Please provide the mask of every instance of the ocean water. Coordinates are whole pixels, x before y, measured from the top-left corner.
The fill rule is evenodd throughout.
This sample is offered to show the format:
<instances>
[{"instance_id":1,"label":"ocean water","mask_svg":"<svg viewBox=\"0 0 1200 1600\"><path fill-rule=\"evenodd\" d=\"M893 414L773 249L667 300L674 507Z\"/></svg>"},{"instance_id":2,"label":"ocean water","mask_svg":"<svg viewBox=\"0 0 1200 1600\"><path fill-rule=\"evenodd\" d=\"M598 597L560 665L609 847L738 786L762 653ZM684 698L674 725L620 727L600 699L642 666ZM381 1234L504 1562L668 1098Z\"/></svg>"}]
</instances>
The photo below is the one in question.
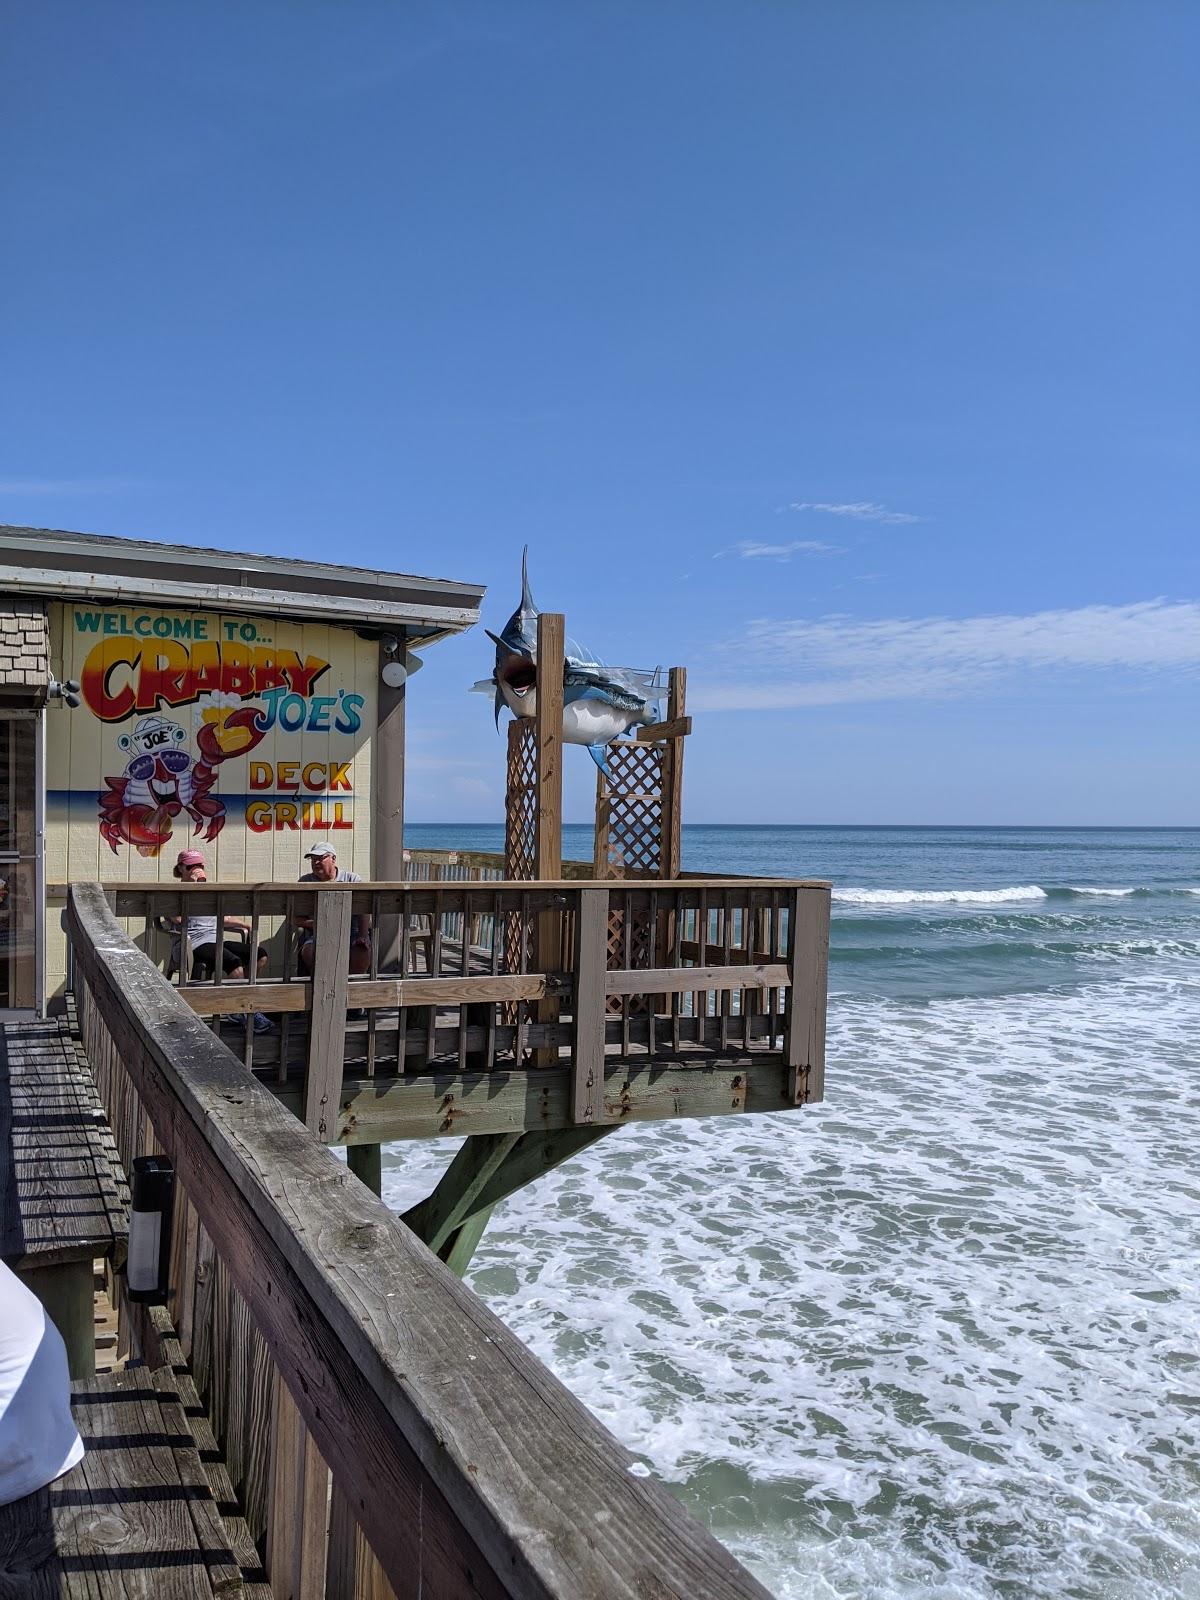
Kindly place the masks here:
<instances>
[{"instance_id":1,"label":"ocean water","mask_svg":"<svg viewBox=\"0 0 1200 1600\"><path fill-rule=\"evenodd\" d=\"M685 865L698 870L827 877L834 881L826 1102L801 1113L666 1123L623 1129L498 1209L469 1274L473 1287L631 1449L783 1599L920 1596L964 1600L1033 1596L1165 1600L1200 1596L1200 830L695 828L684 829ZM400 1209L428 1190L455 1146L391 1146L385 1177L387 1199ZM412 845L499 849L499 829L411 828ZM590 855L587 830L567 830L566 854Z\"/></svg>"}]
</instances>

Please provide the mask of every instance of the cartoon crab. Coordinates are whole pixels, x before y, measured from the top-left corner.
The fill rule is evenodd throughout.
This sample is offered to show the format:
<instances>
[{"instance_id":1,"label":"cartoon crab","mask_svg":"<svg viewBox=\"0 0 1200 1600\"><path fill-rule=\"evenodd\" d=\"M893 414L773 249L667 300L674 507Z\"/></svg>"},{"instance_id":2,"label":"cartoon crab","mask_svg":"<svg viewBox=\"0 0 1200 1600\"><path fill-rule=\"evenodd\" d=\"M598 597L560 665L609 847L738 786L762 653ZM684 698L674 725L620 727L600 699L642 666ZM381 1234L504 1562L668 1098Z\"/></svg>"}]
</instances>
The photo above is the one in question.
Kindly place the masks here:
<instances>
[{"instance_id":1,"label":"cartoon crab","mask_svg":"<svg viewBox=\"0 0 1200 1600\"><path fill-rule=\"evenodd\" d=\"M224 826L226 814L223 802L213 792L217 766L235 752L217 739L213 723L205 723L197 737L201 758L193 763L192 754L178 747L187 741L186 729L157 715L140 718L131 733L118 738L119 747L131 756L121 777L105 776L106 789L99 797L100 831L115 854L123 840L133 845L141 855L156 856L172 835L172 819L186 810L201 841L213 841ZM223 727L239 729L238 754L255 747L264 735L257 727L257 707L244 706L224 717Z\"/></svg>"}]
</instances>

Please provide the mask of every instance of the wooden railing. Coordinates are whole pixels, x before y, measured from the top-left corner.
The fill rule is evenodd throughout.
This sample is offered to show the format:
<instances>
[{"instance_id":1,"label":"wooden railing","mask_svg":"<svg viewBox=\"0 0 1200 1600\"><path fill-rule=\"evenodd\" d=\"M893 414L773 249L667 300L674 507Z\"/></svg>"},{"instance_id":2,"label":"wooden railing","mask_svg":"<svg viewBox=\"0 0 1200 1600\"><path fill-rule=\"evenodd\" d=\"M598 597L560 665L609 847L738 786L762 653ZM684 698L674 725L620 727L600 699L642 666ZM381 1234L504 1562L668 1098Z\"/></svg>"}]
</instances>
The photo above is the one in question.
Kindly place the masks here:
<instances>
[{"instance_id":1,"label":"wooden railing","mask_svg":"<svg viewBox=\"0 0 1200 1600\"><path fill-rule=\"evenodd\" d=\"M643 1600L647 1596L743 1600L767 1594L663 1488L638 1473L633 1459L491 1313L243 1067L121 928L97 884L71 890L68 911L81 1030L123 1161L144 1153L165 1153L177 1175L168 1307L178 1338L169 1345L188 1410L207 1415L277 1596L399 1597L574 1600ZM344 906L346 892L328 888L317 899Z\"/></svg>"},{"instance_id":2,"label":"wooden railing","mask_svg":"<svg viewBox=\"0 0 1200 1600\"><path fill-rule=\"evenodd\" d=\"M790 1074L784 1104L817 1100L822 1093L829 899L827 884L744 879L681 882L432 882L425 884L139 886L111 890L115 911L147 953L175 967L178 992L199 1015L244 1017L241 1047L247 1065L254 1059L250 1016L257 1011L279 1021L281 1077L302 1055L307 1074L304 1117L315 1131L327 1130L341 1084L348 1009L366 1013L362 1041L365 1074L425 1072L451 1060L466 1072L560 1065L571 1074L571 1118L578 1123L603 1118L602 1071L608 1058L652 1063L727 1059L761 1051L782 1053ZM218 918L215 971L200 982L188 977L187 952L166 928L200 915ZM247 927L251 951L265 943L268 961L263 973L232 978L223 974L227 916ZM298 960L297 927L312 924L311 973ZM362 936L361 973L349 973L353 929ZM301 1037L290 1036L296 1017L308 1024Z\"/></svg>"},{"instance_id":3,"label":"wooden railing","mask_svg":"<svg viewBox=\"0 0 1200 1600\"><path fill-rule=\"evenodd\" d=\"M406 882L494 881L507 879L509 873L504 853L467 850L437 849L405 849L404 877ZM568 881L592 880L594 871L593 862L563 858L561 862L561 880Z\"/></svg>"}]
</instances>

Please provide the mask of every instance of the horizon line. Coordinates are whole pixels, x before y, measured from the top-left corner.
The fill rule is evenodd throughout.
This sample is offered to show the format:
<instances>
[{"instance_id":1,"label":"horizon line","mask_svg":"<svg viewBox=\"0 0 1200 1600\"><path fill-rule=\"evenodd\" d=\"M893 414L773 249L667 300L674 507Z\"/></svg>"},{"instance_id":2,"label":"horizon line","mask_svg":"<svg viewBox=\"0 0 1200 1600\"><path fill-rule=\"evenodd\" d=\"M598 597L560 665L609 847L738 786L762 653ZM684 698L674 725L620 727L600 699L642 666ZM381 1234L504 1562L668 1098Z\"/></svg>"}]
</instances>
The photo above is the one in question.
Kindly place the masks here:
<instances>
[{"instance_id":1,"label":"horizon line","mask_svg":"<svg viewBox=\"0 0 1200 1600\"><path fill-rule=\"evenodd\" d=\"M813 823L777 822L716 823L710 822L681 823L681 829L698 828L752 829L762 828L827 830L838 829L845 831L894 829L915 830L962 830L975 829L1024 831L1200 831L1200 822L1164 824L1132 823L1087 824L1012 823L852 823L830 822ZM492 827L503 828L506 824L503 818L485 821L407 821L405 827ZM564 821L562 827L595 828L595 821Z\"/></svg>"}]
</instances>

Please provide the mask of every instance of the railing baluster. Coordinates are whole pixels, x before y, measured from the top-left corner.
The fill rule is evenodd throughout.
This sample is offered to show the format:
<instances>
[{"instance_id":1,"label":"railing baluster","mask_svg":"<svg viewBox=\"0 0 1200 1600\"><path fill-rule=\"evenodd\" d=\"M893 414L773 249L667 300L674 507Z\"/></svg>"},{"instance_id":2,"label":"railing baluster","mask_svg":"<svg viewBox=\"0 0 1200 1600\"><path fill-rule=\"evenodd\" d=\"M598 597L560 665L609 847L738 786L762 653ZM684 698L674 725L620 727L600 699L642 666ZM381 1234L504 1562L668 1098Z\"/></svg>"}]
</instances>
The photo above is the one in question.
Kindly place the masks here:
<instances>
[{"instance_id":1,"label":"railing baluster","mask_svg":"<svg viewBox=\"0 0 1200 1600\"><path fill-rule=\"evenodd\" d=\"M491 897L492 910L491 919L491 948L490 971L493 976L498 975L500 971L501 949L501 918L499 912L499 893L493 893ZM497 1003L488 1002L484 1066L488 1072L495 1068Z\"/></svg>"},{"instance_id":2,"label":"railing baluster","mask_svg":"<svg viewBox=\"0 0 1200 1600\"><path fill-rule=\"evenodd\" d=\"M623 909L621 941L622 945L622 965L625 971L632 970L632 896L627 890L623 896ZM628 993L621 997L621 1056L627 1060L630 1050L630 1019L631 997Z\"/></svg>"},{"instance_id":3,"label":"railing baluster","mask_svg":"<svg viewBox=\"0 0 1200 1600\"><path fill-rule=\"evenodd\" d=\"M611 891L601 888L579 890L575 921L574 1017L571 1101L571 1121L575 1125L601 1122L604 1111L605 1031L607 1002L605 990Z\"/></svg>"},{"instance_id":4,"label":"railing baluster","mask_svg":"<svg viewBox=\"0 0 1200 1600\"><path fill-rule=\"evenodd\" d=\"M673 891L675 907L672 919L674 938L670 964L676 968L683 968L682 949L685 913L682 908L682 899L679 891L677 887ZM671 1009L672 1051L677 1057L680 1050L680 1019L683 997L681 992L673 991L670 997Z\"/></svg>"},{"instance_id":5,"label":"railing baluster","mask_svg":"<svg viewBox=\"0 0 1200 1600\"><path fill-rule=\"evenodd\" d=\"M770 946L773 961L780 954L782 946L782 913L778 891L773 890L771 894L771 927ZM777 1050L779 1041L779 1021L780 989L772 988L769 992L769 1003L770 1025L769 1046L772 1051Z\"/></svg>"},{"instance_id":6,"label":"railing baluster","mask_svg":"<svg viewBox=\"0 0 1200 1600\"><path fill-rule=\"evenodd\" d=\"M399 962L400 975L402 979L409 976L411 958L410 941L410 927L413 917L408 908L409 896L406 890L400 897L399 929L400 935ZM407 1029L408 1009L402 1003L397 1010L397 1073L404 1074L407 1070Z\"/></svg>"},{"instance_id":7,"label":"railing baluster","mask_svg":"<svg viewBox=\"0 0 1200 1600\"><path fill-rule=\"evenodd\" d=\"M702 967L706 966L709 938L709 906L707 889L701 889L697 917L697 935L698 955L697 964ZM707 1042L707 1023L709 995L708 991L696 991L694 997L693 1013L697 1019L697 1043L704 1047Z\"/></svg>"},{"instance_id":8,"label":"railing baluster","mask_svg":"<svg viewBox=\"0 0 1200 1600\"><path fill-rule=\"evenodd\" d=\"M724 893L723 916L723 964L728 967L732 965L733 933L733 922L732 891L726 889ZM722 1017L720 1035L720 1046L723 1054L728 1052L730 1027L730 1020L736 1000L740 1006L740 999L743 991L728 990L722 998Z\"/></svg>"},{"instance_id":9,"label":"railing baluster","mask_svg":"<svg viewBox=\"0 0 1200 1600\"><path fill-rule=\"evenodd\" d=\"M652 1058L656 1052L656 1016L664 998L660 995L647 996L648 1028L647 1033L647 1053ZM657 952L659 948L659 895L657 889L651 889L649 899L649 924L651 947L657 965Z\"/></svg>"},{"instance_id":10,"label":"railing baluster","mask_svg":"<svg viewBox=\"0 0 1200 1600\"><path fill-rule=\"evenodd\" d=\"M461 934L460 945L460 976L464 978L469 977L469 945L467 935L469 924L469 906L468 893L464 890L462 900ZM465 1071L467 1060L467 1036L469 1009L467 1003L463 1002L458 1006L458 1036L457 1055L459 1071Z\"/></svg>"}]
</instances>

